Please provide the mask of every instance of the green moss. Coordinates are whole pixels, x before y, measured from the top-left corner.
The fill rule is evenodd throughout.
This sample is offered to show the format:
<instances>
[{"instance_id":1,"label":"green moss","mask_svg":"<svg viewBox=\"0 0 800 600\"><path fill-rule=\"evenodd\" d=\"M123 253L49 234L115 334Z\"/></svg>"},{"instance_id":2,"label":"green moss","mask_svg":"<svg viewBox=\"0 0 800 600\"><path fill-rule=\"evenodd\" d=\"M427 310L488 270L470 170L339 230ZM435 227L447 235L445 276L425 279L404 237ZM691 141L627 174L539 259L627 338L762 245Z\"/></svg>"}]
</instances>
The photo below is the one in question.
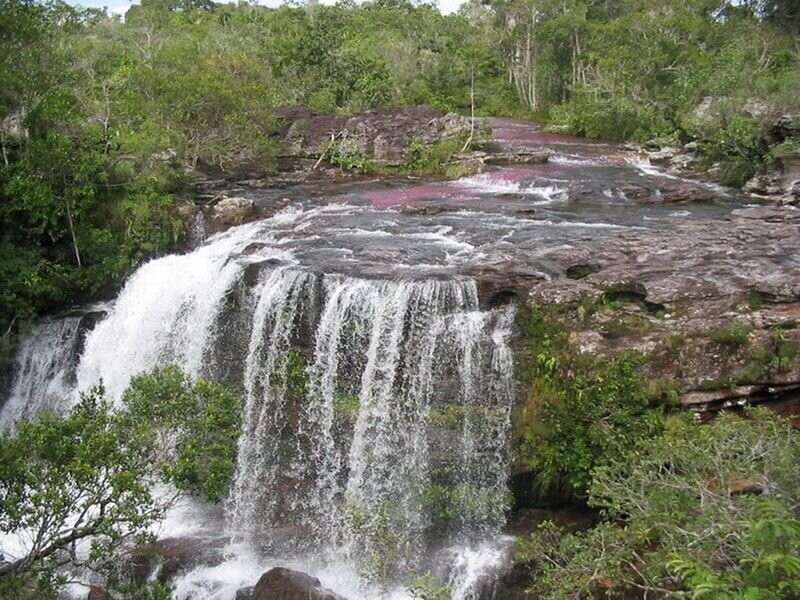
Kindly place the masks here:
<instances>
[{"instance_id":1,"label":"green moss","mask_svg":"<svg viewBox=\"0 0 800 600\"><path fill-rule=\"evenodd\" d=\"M291 350L287 353L286 360L286 377L287 391L290 396L297 397L304 396L307 388L306 359L301 353L295 350Z\"/></svg>"},{"instance_id":2,"label":"green moss","mask_svg":"<svg viewBox=\"0 0 800 600\"><path fill-rule=\"evenodd\" d=\"M583 279L596 272L599 270L599 266L588 264L580 264L578 265L574 265L566 269L566 276L571 279L576 280Z\"/></svg>"},{"instance_id":3,"label":"green moss","mask_svg":"<svg viewBox=\"0 0 800 600\"><path fill-rule=\"evenodd\" d=\"M360 400L358 395L354 394L337 391L334 395L333 404L334 411L336 415L349 419L351 419L357 416L360 409Z\"/></svg>"},{"instance_id":4,"label":"green moss","mask_svg":"<svg viewBox=\"0 0 800 600\"><path fill-rule=\"evenodd\" d=\"M427 419L430 424L451 429L460 427L466 419L478 420L491 417L495 409L481 405L453 404L445 404L431 407L428 412Z\"/></svg>"},{"instance_id":5,"label":"green moss","mask_svg":"<svg viewBox=\"0 0 800 600\"><path fill-rule=\"evenodd\" d=\"M758 310L764 305L765 299L763 294L754 290L749 292L748 297L748 303L749 307L753 310Z\"/></svg>"},{"instance_id":6,"label":"green moss","mask_svg":"<svg viewBox=\"0 0 800 600\"><path fill-rule=\"evenodd\" d=\"M712 391L730 389L736 387L736 382L737 378L733 376L725 376L723 377L715 378L702 381L699 385L699 389L703 391Z\"/></svg>"},{"instance_id":7,"label":"green moss","mask_svg":"<svg viewBox=\"0 0 800 600\"><path fill-rule=\"evenodd\" d=\"M621 338L634 334L648 332L652 327L651 323L644 315L632 313L634 314L621 314L601 325L600 330L604 337L612 339Z\"/></svg>"},{"instance_id":8,"label":"green moss","mask_svg":"<svg viewBox=\"0 0 800 600\"><path fill-rule=\"evenodd\" d=\"M661 319L667 314L663 305L647 301L641 294L630 292L609 290L597 296L585 298L578 303L577 312L580 321L585 324L594 316L600 314L611 315L619 313L616 319L621 323L619 328L623 326L631 331L647 331L651 326L648 315Z\"/></svg>"},{"instance_id":9,"label":"green moss","mask_svg":"<svg viewBox=\"0 0 800 600\"><path fill-rule=\"evenodd\" d=\"M430 484L421 490L419 498L420 504L428 510L436 525L442 526L458 518L480 519L503 513L510 504L510 495L505 491L482 488L474 485L462 483L455 485Z\"/></svg>"},{"instance_id":10,"label":"green moss","mask_svg":"<svg viewBox=\"0 0 800 600\"><path fill-rule=\"evenodd\" d=\"M662 342L662 347L668 352L673 354L677 354L683 346L685 342L684 336L675 334L667 337Z\"/></svg>"},{"instance_id":11,"label":"green moss","mask_svg":"<svg viewBox=\"0 0 800 600\"><path fill-rule=\"evenodd\" d=\"M770 332L767 342L748 352L746 365L731 375L705 381L699 386L705 390L729 389L739 385L761 383L768 380L776 375L790 371L800 352L800 342L788 339L786 330L779 328L773 328Z\"/></svg>"}]
</instances>

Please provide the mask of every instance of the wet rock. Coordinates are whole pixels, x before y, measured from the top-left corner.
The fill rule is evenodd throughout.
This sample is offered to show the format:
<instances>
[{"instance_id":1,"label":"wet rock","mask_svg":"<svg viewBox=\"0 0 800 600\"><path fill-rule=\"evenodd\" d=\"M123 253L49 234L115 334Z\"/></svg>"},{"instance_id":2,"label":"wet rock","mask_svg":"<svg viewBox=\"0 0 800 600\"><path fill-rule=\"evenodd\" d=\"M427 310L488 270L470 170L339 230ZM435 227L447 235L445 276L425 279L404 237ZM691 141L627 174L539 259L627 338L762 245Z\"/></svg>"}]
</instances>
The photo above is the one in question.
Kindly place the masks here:
<instances>
[{"instance_id":1,"label":"wet rock","mask_svg":"<svg viewBox=\"0 0 800 600\"><path fill-rule=\"evenodd\" d=\"M482 159L484 164L496 166L511 165L540 164L548 162L550 156L550 152L545 150L538 151L530 150L518 150L520 151L493 153L485 153Z\"/></svg>"},{"instance_id":2,"label":"wet rock","mask_svg":"<svg viewBox=\"0 0 800 600\"><path fill-rule=\"evenodd\" d=\"M246 586L248 587L241 588L237 591L235 596L235 600L252 600L255 586Z\"/></svg>"},{"instance_id":3,"label":"wet rock","mask_svg":"<svg viewBox=\"0 0 800 600\"><path fill-rule=\"evenodd\" d=\"M685 153L677 154L670 159L669 166L673 169L680 171L685 171L691 168L697 160L695 156Z\"/></svg>"},{"instance_id":4,"label":"wet rock","mask_svg":"<svg viewBox=\"0 0 800 600\"><path fill-rule=\"evenodd\" d=\"M250 599L255 600L343 600L340 596L322 587L319 580L304 573L281 567L277 567L265 572L254 587Z\"/></svg>"},{"instance_id":5,"label":"wet rock","mask_svg":"<svg viewBox=\"0 0 800 600\"><path fill-rule=\"evenodd\" d=\"M781 196L783 193L783 188L782 179L779 174L773 172L764 174L756 175L745 183L742 189L749 194L762 197L769 196Z\"/></svg>"},{"instance_id":6,"label":"wet rock","mask_svg":"<svg viewBox=\"0 0 800 600\"><path fill-rule=\"evenodd\" d=\"M162 539L136 548L131 554L131 577L136 581L145 581L155 573L160 581L167 581L179 573L201 564L213 564L221 560L221 552L223 545L223 540L191 537L175 537Z\"/></svg>"},{"instance_id":7,"label":"wet rock","mask_svg":"<svg viewBox=\"0 0 800 600\"><path fill-rule=\"evenodd\" d=\"M672 181L663 185L661 189L661 195L657 197L660 201L665 203L706 202L712 202L716 200L717 196L716 192L693 183L677 181Z\"/></svg>"},{"instance_id":8,"label":"wet rock","mask_svg":"<svg viewBox=\"0 0 800 600\"><path fill-rule=\"evenodd\" d=\"M650 199L654 196L654 191L646 186L634 183L629 183L622 186L621 191L625 198L636 201L646 201Z\"/></svg>"},{"instance_id":9,"label":"wet rock","mask_svg":"<svg viewBox=\"0 0 800 600\"><path fill-rule=\"evenodd\" d=\"M235 225L243 223L255 214L255 202L251 199L240 197L227 197L218 201L212 206L210 217L212 224L218 227L223 227Z\"/></svg>"},{"instance_id":10,"label":"wet rock","mask_svg":"<svg viewBox=\"0 0 800 600\"><path fill-rule=\"evenodd\" d=\"M766 173L755 176L744 185L743 190L760 199L784 205L800 205L800 156L792 155L786 155L778 158Z\"/></svg>"},{"instance_id":11,"label":"wet rock","mask_svg":"<svg viewBox=\"0 0 800 600\"><path fill-rule=\"evenodd\" d=\"M669 164L676 156L680 154L680 149L675 147L666 147L660 149L657 151L648 153L648 157L651 163L658 164Z\"/></svg>"},{"instance_id":12,"label":"wet rock","mask_svg":"<svg viewBox=\"0 0 800 600\"><path fill-rule=\"evenodd\" d=\"M537 209L533 207L526 208L516 209L516 214L524 218L530 218L535 217L538 213Z\"/></svg>"},{"instance_id":13,"label":"wet rock","mask_svg":"<svg viewBox=\"0 0 800 600\"><path fill-rule=\"evenodd\" d=\"M407 204L402 207L400 211L402 214L420 216L428 216L440 214L440 213L455 210L451 207L440 204Z\"/></svg>"},{"instance_id":14,"label":"wet rock","mask_svg":"<svg viewBox=\"0 0 800 600\"><path fill-rule=\"evenodd\" d=\"M537 284L547 279L547 275L537 270L514 265L509 261L487 265L481 265L467 273L476 279L479 296L483 305L488 306L498 306L506 303L509 297L525 297L528 291Z\"/></svg>"}]
</instances>

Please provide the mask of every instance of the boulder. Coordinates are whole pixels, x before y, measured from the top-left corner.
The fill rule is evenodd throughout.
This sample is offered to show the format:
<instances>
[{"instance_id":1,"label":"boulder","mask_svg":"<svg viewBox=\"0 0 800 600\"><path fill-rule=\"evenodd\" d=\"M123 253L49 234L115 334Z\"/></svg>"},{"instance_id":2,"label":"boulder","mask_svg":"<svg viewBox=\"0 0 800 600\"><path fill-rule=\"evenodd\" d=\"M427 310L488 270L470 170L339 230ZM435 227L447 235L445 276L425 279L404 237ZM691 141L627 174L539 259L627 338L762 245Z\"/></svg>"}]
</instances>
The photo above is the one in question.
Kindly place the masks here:
<instances>
[{"instance_id":1,"label":"boulder","mask_svg":"<svg viewBox=\"0 0 800 600\"><path fill-rule=\"evenodd\" d=\"M789 154L778 158L766 173L758 175L749 180L743 187L744 191L757 198L785 205L800 205L800 156Z\"/></svg>"},{"instance_id":2,"label":"boulder","mask_svg":"<svg viewBox=\"0 0 800 600\"><path fill-rule=\"evenodd\" d=\"M662 193L658 198L662 203L705 202L711 202L715 201L718 195L714 191L693 183L683 182L676 180L672 180L668 183L662 184L661 189Z\"/></svg>"},{"instance_id":3,"label":"boulder","mask_svg":"<svg viewBox=\"0 0 800 600\"><path fill-rule=\"evenodd\" d=\"M759 118L766 117L772 109L770 105L760 100L754 99L748 99L743 106L742 111L746 116L753 118Z\"/></svg>"},{"instance_id":4,"label":"boulder","mask_svg":"<svg viewBox=\"0 0 800 600\"><path fill-rule=\"evenodd\" d=\"M687 153L679 153L672 157L669 162L669 166L674 169L684 171L689 169L697 161L696 157L691 154Z\"/></svg>"},{"instance_id":5,"label":"boulder","mask_svg":"<svg viewBox=\"0 0 800 600\"><path fill-rule=\"evenodd\" d=\"M104 587L96 585L92 585L89 589L87 600L113 600L113 597L111 595Z\"/></svg>"},{"instance_id":6,"label":"boulder","mask_svg":"<svg viewBox=\"0 0 800 600\"><path fill-rule=\"evenodd\" d=\"M781 140L794 135L800 133L800 113L784 113L777 117L772 123L773 133Z\"/></svg>"},{"instance_id":7,"label":"boulder","mask_svg":"<svg viewBox=\"0 0 800 600\"><path fill-rule=\"evenodd\" d=\"M696 107L693 112L694 119L701 122L705 122L715 119L719 112L723 98L712 96L705 96Z\"/></svg>"},{"instance_id":8,"label":"boulder","mask_svg":"<svg viewBox=\"0 0 800 600\"><path fill-rule=\"evenodd\" d=\"M340 596L322 587L318 579L301 572L282 567L276 567L264 573L253 589L250 598L254 600L343 600Z\"/></svg>"},{"instance_id":9,"label":"boulder","mask_svg":"<svg viewBox=\"0 0 800 600\"><path fill-rule=\"evenodd\" d=\"M255 202L250 199L242 197L227 197L218 201L212 206L210 215L212 223L217 226L230 226L240 224L246 221L255 214Z\"/></svg>"},{"instance_id":10,"label":"boulder","mask_svg":"<svg viewBox=\"0 0 800 600\"><path fill-rule=\"evenodd\" d=\"M664 147L657 151L648 153L648 157L651 163L656 164L669 164L675 157L681 153L680 148L670 147Z\"/></svg>"},{"instance_id":11,"label":"boulder","mask_svg":"<svg viewBox=\"0 0 800 600\"><path fill-rule=\"evenodd\" d=\"M238 589L235 596L235 600L252 600L255 586L249 586Z\"/></svg>"}]
</instances>

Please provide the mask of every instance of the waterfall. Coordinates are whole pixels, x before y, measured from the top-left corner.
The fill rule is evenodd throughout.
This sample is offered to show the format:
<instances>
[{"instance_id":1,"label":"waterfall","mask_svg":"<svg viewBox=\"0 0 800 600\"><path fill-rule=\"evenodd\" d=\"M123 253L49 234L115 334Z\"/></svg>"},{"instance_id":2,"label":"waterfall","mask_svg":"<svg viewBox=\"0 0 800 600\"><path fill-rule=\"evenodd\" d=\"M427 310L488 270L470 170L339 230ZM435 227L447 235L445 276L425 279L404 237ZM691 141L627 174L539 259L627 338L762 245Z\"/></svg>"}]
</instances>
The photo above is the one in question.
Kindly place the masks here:
<instances>
[{"instance_id":1,"label":"waterfall","mask_svg":"<svg viewBox=\"0 0 800 600\"><path fill-rule=\"evenodd\" d=\"M256 299L245 371L246 427L239 444L238 468L228 507L229 523L232 533L270 550L293 548L330 557L347 556L361 564L371 564L389 543L395 548L386 569L397 573L421 569L433 542L467 543L495 535L503 523L507 475L505 445L512 395L512 363L507 343L514 310L479 311L476 286L472 280L374 281L333 275L315 276L294 267L280 267L266 273L251 293ZM318 300L322 306L310 333L313 343L302 342L304 313L315 312Z\"/></svg>"},{"instance_id":2,"label":"waterfall","mask_svg":"<svg viewBox=\"0 0 800 600\"><path fill-rule=\"evenodd\" d=\"M244 428L238 443L237 469L225 507L225 528L233 540L258 556L298 561L311 565L345 564L363 577L363 585L394 586L428 570L440 560L451 561L457 570L435 568L444 581L452 578L459 590L470 588L482 556L495 555L478 550L499 537L507 504L507 437L513 394L512 358L508 343L514 320L513 306L481 310L475 280L461 276L375 279L312 270L275 231L306 227L300 213L228 230L190 253L159 258L146 263L129 279L109 313L87 334L81 353L79 317L44 322L20 348L13 392L0 417L10 422L57 401L66 406L76 393L102 380L111 398L119 398L132 375L173 362L191 375L223 378L243 393Z\"/></svg>"},{"instance_id":3,"label":"waterfall","mask_svg":"<svg viewBox=\"0 0 800 600\"><path fill-rule=\"evenodd\" d=\"M82 327L83 318L81 315L42 320L22 342L16 354L11 387L8 397L0 412L0 429L22 418L28 418L42 410L48 410L58 412L69 406L68 399L73 386L78 355L84 331Z\"/></svg>"},{"instance_id":4,"label":"waterfall","mask_svg":"<svg viewBox=\"0 0 800 600\"><path fill-rule=\"evenodd\" d=\"M287 409L291 370L298 367L290 363L293 356L291 344L294 327L298 315L309 305L314 279L309 273L283 268L278 268L264 276L257 291L258 301L253 314L252 328L245 365L244 383L245 393L245 426L238 445L238 467L232 489L229 512L234 535L245 531L251 533L262 532L281 518L277 494L268 491L291 475L290 466L284 459L291 458L280 448L285 438L292 435L290 428L292 416Z\"/></svg>"},{"instance_id":5,"label":"waterfall","mask_svg":"<svg viewBox=\"0 0 800 600\"><path fill-rule=\"evenodd\" d=\"M225 297L246 266L246 262L233 259L253 238L259 230L256 224L233 230L191 253L183 255L172 255L150 261L138 269L125 285L109 317L97 325L88 337L78 370L77 379L78 389L85 389L102 380L110 396L117 399L127 386L130 377L159 365L175 363L193 377L201 374L204 359L209 348L217 315L224 307ZM285 257L285 253L274 251L274 257Z\"/></svg>"}]
</instances>

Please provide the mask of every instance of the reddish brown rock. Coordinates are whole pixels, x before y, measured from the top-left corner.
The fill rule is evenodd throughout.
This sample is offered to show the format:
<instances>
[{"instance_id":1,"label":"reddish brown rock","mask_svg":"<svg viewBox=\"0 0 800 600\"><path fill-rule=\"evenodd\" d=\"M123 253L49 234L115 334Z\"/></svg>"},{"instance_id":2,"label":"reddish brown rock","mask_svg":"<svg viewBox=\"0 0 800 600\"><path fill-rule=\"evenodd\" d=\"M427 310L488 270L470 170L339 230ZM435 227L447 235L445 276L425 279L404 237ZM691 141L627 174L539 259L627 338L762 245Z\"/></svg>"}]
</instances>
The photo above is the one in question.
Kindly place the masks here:
<instances>
[{"instance_id":1,"label":"reddish brown rock","mask_svg":"<svg viewBox=\"0 0 800 600\"><path fill-rule=\"evenodd\" d=\"M87 596L87 600L113 600L113 598L109 592L101 586L91 585Z\"/></svg>"},{"instance_id":2,"label":"reddish brown rock","mask_svg":"<svg viewBox=\"0 0 800 600\"><path fill-rule=\"evenodd\" d=\"M341 597L322 587L318 579L301 572L282 567L276 567L263 574L255 586L250 597L253 600L343 600Z\"/></svg>"}]
</instances>

